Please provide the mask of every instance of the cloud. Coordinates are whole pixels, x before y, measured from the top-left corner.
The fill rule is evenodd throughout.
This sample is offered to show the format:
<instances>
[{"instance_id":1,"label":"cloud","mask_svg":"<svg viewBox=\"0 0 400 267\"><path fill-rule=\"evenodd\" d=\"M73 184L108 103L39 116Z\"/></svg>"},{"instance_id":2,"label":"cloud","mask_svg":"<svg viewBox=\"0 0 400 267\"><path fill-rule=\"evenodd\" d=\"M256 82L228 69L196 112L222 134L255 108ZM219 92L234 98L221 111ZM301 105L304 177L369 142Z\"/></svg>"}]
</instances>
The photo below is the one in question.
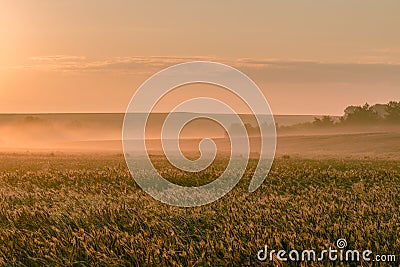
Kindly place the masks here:
<instances>
[{"instance_id":1,"label":"cloud","mask_svg":"<svg viewBox=\"0 0 400 267\"><path fill-rule=\"evenodd\" d=\"M373 53L388 54L396 54L400 53L400 48L374 48L376 49L372 49L369 51Z\"/></svg>"},{"instance_id":2,"label":"cloud","mask_svg":"<svg viewBox=\"0 0 400 267\"><path fill-rule=\"evenodd\" d=\"M285 83L358 83L396 83L400 84L400 64L379 62L378 63L364 62L329 62L301 60L259 60L243 59L238 61L238 65L239 69L250 75L254 79L272 82Z\"/></svg>"},{"instance_id":3,"label":"cloud","mask_svg":"<svg viewBox=\"0 0 400 267\"><path fill-rule=\"evenodd\" d=\"M98 59L92 60L79 56L57 55L52 55L48 56L37 56L29 58L30 64L21 65L12 67L15 69L26 69L46 71L55 71L80 73L91 72L110 72L133 73L150 73L175 64L191 61L211 60L216 61L215 58L207 57L126 57L114 57L100 60Z\"/></svg>"},{"instance_id":4,"label":"cloud","mask_svg":"<svg viewBox=\"0 0 400 267\"><path fill-rule=\"evenodd\" d=\"M124 74L143 74L150 75L162 69L175 64L191 61L215 61L230 65L237 68L256 80L277 83L380 83L384 82L395 83L400 83L400 64L395 63L368 61L368 60L357 62L330 62L295 59L268 59L262 60L247 58L242 58L234 60L230 60L213 57L204 57L200 56L194 57L115 57L98 60L93 60L80 56L56 55L52 56L30 57L31 64L16 67L22 69L29 69L47 71L54 71L76 73L83 74L89 72L114 72Z\"/></svg>"},{"instance_id":5,"label":"cloud","mask_svg":"<svg viewBox=\"0 0 400 267\"><path fill-rule=\"evenodd\" d=\"M30 60L35 61L53 62L56 61L79 61L84 60L87 58L83 56L59 55L50 55L48 56L38 56L30 57Z\"/></svg>"}]
</instances>

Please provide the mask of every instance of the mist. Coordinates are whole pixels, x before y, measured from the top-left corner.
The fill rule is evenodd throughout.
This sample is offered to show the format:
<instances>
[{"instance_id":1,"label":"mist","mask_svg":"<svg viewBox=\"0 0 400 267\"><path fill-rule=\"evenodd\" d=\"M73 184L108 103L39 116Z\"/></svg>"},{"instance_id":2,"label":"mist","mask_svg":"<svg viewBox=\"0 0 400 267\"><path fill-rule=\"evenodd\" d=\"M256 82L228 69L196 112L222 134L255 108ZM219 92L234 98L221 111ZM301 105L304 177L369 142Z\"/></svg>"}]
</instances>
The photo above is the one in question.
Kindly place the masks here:
<instances>
[{"instance_id":1,"label":"mist","mask_svg":"<svg viewBox=\"0 0 400 267\"><path fill-rule=\"evenodd\" d=\"M0 119L0 151L44 151L85 152L109 152L122 153L122 129L124 114L1 114ZM400 158L400 125L338 125L334 127L318 127L311 124L315 116L274 116L277 124L277 156L285 156L289 155L298 157L319 158L328 156L341 157L347 157ZM218 155L228 155L230 151L230 142L225 130L218 124L207 119L196 119L185 126L180 135L180 147L185 156L196 158L199 154L199 144L202 138L212 138L216 144ZM146 127L146 146L150 154L162 155L161 130L167 114L151 114ZM250 136L251 157L258 157L260 150L260 140L255 117L251 115L240 115L245 124ZM136 116L144 116L143 113Z\"/></svg>"}]
</instances>

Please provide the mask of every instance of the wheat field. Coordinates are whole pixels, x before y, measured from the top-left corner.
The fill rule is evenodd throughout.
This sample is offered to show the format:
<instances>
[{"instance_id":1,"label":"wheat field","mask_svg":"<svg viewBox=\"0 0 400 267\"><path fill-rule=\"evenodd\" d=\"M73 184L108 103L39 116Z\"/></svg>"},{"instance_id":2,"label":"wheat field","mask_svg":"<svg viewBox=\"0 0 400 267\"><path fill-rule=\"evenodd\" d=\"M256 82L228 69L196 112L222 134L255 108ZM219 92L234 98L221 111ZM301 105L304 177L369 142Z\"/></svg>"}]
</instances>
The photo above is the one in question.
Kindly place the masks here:
<instances>
[{"instance_id":1,"label":"wheat field","mask_svg":"<svg viewBox=\"0 0 400 267\"><path fill-rule=\"evenodd\" d=\"M328 245L333 245L338 238L345 238L353 249L400 255L400 166L397 161L373 160L369 159L357 160L310 160L286 157L276 159L270 173L262 186L254 193L247 193L247 187L256 162L251 160L245 176L232 191L219 200L209 205L193 208L177 208L156 201L140 189L130 175L122 154L95 154L27 153L4 153L0 155L0 264L7 266L233 266L267 265L257 261L256 253L266 245L278 249L322 249ZM226 162L218 159L207 171L191 176L182 174L169 168L165 173L171 181L182 184L195 185L209 182L222 172ZM154 164L165 171L168 167L162 158L154 158ZM328 266L334 264L326 261L320 264ZM318 265L310 262L303 265Z\"/></svg>"}]
</instances>

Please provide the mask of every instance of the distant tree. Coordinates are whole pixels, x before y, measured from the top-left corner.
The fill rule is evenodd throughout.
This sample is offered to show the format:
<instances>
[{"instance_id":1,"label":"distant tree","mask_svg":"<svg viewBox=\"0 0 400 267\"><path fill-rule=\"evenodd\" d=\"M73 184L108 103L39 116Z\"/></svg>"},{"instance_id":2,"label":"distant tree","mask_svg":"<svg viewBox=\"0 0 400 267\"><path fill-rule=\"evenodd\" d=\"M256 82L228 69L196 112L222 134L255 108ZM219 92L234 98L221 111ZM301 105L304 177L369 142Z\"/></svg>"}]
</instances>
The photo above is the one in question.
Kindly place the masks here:
<instances>
[{"instance_id":1,"label":"distant tree","mask_svg":"<svg viewBox=\"0 0 400 267\"><path fill-rule=\"evenodd\" d=\"M259 127L254 127L249 123L245 123L244 125L248 135L251 136L256 135L258 132L259 134ZM241 129L242 125L233 123L230 128L230 129L232 133L234 136L238 136L238 135L241 131Z\"/></svg>"},{"instance_id":2,"label":"distant tree","mask_svg":"<svg viewBox=\"0 0 400 267\"><path fill-rule=\"evenodd\" d=\"M24 122L29 123L35 123L43 121L39 118L40 117L34 116L28 115L30 116L26 116L24 119Z\"/></svg>"},{"instance_id":3,"label":"distant tree","mask_svg":"<svg viewBox=\"0 0 400 267\"><path fill-rule=\"evenodd\" d=\"M387 105L386 103L386 111L385 120L389 122L399 122L400 124L400 101L398 102L394 101L390 101Z\"/></svg>"},{"instance_id":4,"label":"distant tree","mask_svg":"<svg viewBox=\"0 0 400 267\"><path fill-rule=\"evenodd\" d=\"M381 120L381 118L378 113L374 110L374 108L367 103L365 105L361 106L351 106L346 108L344 112L345 112L344 118L341 121L344 123L353 123L357 124L372 123L377 122Z\"/></svg>"},{"instance_id":5,"label":"distant tree","mask_svg":"<svg viewBox=\"0 0 400 267\"><path fill-rule=\"evenodd\" d=\"M344 113L344 119L345 119L350 115L354 113L359 106L349 106L345 108Z\"/></svg>"},{"instance_id":6,"label":"distant tree","mask_svg":"<svg viewBox=\"0 0 400 267\"><path fill-rule=\"evenodd\" d=\"M376 111L378 115L382 118L384 118L387 114L386 110L387 104L376 104L370 107L372 108L372 109Z\"/></svg>"},{"instance_id":7,"label":"distant tree","mask_svg":"<svg viewBox=\"0 0 400 267\"><path fill-rule=\"evenodd\" d=\"M246 130L248 136L260 136L260 128L258 125L254 126L253 125L249 123L245 123L244 126ZM240 133L243 126L240 124L233 123L230 127L230 130L233 136L239 136L239 132ZM273 124L269 124L265 122L261 125L263 129L267 128L271 129L272 126L273 128ZM228 135L225 131L225 137L228 137Z\"/></svg>"},{"instance_id":8,"label":"distant tree","mask_svg":"<svg viewBox=\"0 0 400 267\"><path fill-rule=\"evenodd\" d=\"M324 116L321 118L315 117L313 122L313 126L314 125L321 127L326 127L333 126L334 124L334 120L329 116Z\"/></svg>"}]
</instances>

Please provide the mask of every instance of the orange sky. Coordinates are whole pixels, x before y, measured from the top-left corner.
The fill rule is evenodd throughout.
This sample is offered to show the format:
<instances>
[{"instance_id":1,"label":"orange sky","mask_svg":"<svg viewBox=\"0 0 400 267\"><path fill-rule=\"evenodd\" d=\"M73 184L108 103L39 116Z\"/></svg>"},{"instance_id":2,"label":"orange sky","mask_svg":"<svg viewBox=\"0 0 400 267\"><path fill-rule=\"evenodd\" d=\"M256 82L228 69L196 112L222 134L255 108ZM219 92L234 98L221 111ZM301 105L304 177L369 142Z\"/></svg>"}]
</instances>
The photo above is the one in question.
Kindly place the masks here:
<instances>
[{"instance_id":1,"label":"orange sky","mask_svg":"<svg viewBox=\"0 0 400 267\"><path fill-rule=\"evenodd\" d=\"M275 114L340 114L347 105L354 104L386 102L390 100L400 100L400 35L398 29L400 22L400 1L392 0L288 1L190 1L62 0L22 1L2 0L0 4L0 112L123 112L136 88L153 73L172 64L195 60L212 60L232 65L250 76L264 92Z\"/></svg>"}]
</instances>

